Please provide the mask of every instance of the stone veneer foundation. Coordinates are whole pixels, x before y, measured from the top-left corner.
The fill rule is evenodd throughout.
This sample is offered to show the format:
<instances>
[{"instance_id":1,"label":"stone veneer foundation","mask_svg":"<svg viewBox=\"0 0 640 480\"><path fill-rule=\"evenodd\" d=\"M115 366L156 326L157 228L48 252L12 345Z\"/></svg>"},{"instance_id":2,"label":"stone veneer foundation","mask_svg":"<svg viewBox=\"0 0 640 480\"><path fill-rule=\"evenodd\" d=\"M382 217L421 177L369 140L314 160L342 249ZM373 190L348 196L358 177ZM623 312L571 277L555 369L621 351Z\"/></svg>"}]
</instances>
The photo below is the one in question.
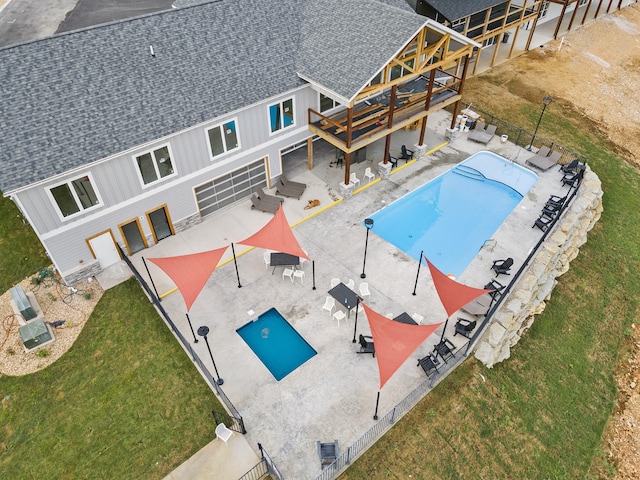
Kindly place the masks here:
<instances>
[{"instance_id":1,"label":"stone veneer foundation","mask_svg":"<svg viewBox=\"0 0 640 480\"><path fill-rule=\"evenodd\" d=\"M587 242L587 234L594 226L599 219L603 210L602 201L603 192L599 178L587 166L583 180L577 193L525 269L512 287L511 291L494 314L474 349L474 356L489 368L510 357L510 350L532 324L536 315L543 311L557 282L557 278L568 271L570 262L577 257L580 247Z\"/></svg>"}]
</instances>

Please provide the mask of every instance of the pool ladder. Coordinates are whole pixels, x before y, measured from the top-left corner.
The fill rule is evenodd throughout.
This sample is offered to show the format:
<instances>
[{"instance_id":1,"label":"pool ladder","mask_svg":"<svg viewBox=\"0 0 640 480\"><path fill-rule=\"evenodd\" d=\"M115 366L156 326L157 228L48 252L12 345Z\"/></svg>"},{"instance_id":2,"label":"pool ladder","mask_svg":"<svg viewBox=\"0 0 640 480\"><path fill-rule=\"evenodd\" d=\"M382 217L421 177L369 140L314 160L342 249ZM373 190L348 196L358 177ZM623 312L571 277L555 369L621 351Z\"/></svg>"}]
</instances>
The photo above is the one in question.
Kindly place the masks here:
<instances>
[{"instance_id":1,"label":"pool ladder","mask_svg":"<svg viewBox=\"0 0 640 480\"><path fill-rule=\"evenodd\" d=\"M476 169L469 167L465 165L458 165L452 170L456 173L465 177L481 181L485 181L486 177Z\"/></svg>"}]
</instances>

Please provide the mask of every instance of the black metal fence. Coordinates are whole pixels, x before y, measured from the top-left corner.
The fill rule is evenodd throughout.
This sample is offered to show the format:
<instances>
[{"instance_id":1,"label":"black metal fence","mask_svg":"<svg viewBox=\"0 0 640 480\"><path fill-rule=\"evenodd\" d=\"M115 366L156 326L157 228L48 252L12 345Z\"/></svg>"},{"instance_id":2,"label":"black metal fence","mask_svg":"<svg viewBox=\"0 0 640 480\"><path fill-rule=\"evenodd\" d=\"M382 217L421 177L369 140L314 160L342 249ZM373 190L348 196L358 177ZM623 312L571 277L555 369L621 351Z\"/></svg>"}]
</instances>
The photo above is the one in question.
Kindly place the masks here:
<instances>
[{"instance_id":1,"label":"black metal fence","mask_svg":"<svg viewBox=\"0 0 640 480\"><path fill-rule=\"evenodd\" d=\"M258 464L257 464L251 469L246 473L239 478L239 480L259 480L270 474L269 473L268 466L265 458L262 458Z\"/></svg>"},{"instance_id":2,"label":"black metal fence","mask_svg":"<svg viewBox=\"0 0 640 480\"><path fill-rule=\"evenodd\" d=\"M242 434L246 433L246 431L242 417L223 391L192 347L189 342L182 334L176 326L162 305L159 299L151 289L130 260L124 253L121 247L117 245L121 255L137 280L161 314L162 318L178 339L181 344L198 367L207 381L214 389L216 393L229 411L228 417L224 423L232 429Z\"/></svg>"}]
</instances>

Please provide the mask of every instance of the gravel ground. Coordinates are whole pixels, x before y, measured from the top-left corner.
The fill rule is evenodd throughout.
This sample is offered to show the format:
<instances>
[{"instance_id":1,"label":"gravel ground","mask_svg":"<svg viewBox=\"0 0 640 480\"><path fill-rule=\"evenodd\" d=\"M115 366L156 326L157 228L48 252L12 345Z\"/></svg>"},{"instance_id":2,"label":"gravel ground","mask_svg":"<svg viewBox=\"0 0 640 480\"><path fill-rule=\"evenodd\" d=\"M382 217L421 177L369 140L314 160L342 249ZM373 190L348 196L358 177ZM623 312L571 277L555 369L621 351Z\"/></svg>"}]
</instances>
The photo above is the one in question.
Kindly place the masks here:
<instances>
[{"instance_id":1,"label":"gravel ground","mask_svg":"<svg viewBox=\"0 0 640 480\"><path fill-rule=\"evenodd\" d=\"M83 328L86 322L103 292L97 281L84 281L74 286L78 293L68 297L69 289L62 284L52 281L35 286L29 277L20 283L25 292L32 291L43 312L45 322L65 321L64 325L56 328L51 327L56 341L27 354L23 347L18 330L21 325L13 312L10 304L11 294L8 290L0 298L0 316L2 323L0 330L0 373L5 375L16 376L33 373L46 367L58 359L71 347Z\"/></svg>"}]
</instances>

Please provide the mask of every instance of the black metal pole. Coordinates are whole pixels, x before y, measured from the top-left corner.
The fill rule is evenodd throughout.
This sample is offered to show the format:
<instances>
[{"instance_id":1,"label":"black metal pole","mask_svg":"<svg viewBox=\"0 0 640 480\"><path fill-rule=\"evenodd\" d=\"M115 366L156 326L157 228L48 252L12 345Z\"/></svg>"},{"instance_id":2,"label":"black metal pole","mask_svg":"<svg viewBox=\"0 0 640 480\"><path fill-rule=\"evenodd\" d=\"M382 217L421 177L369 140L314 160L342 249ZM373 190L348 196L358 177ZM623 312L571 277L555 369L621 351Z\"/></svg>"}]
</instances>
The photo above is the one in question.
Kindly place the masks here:
<instances>
[{"instance_id":1,"label":"black metal pole","mask_svg":"<svg viewBox=\"0 0 640 480\"><path fill-rule=\"evenodd\" d=\"M378 410L380 394L380 391L378 391L377 395L375 411L373 418L374 420L378 420Z\"/></svg>"},{"instance_id":2,"label":"black metal pole","mask_svg":"<svg viewBox=\"0 0 640 480\"><path fill-rule=\"evenodd\" d=\"M357 324L358 314L358 310L360 299L361 298L357 297L356 306L355 322L354 327L354 334L353 338L352 343L356 343L356 334Z\"/></svg>"},{"instance_id":3,"label":"black metal pole","mask_svg":"<svg viewBox=\"0 0 640 480\"><path fill-rule=\"evenodd\" d=\"M445 335L448 322L449 318L450 317L447 317L442 333L440 341L441 343L443 340Z\"/></svg>"},{"instance_id":4,"label":"black metal pole","mask_svg":"<svg viewBox=\"0 0 640 480\"><path fill-rule=\"evenodd\" d=\"M198 339L197 339L188 313L185 313L186 317L188 321L189 326L194 338L194 343L198 343Z\"/></svg>"},{"instance_id":5,"label":"black metal pole","mask_svg":"<svg viewBox=\"0 0 640 480\"><path fill-rule=\"evenodd\" d=\"M546 108L551 102L552 101L551 97L547 96L545 96L543 100L543 108L542 110L539 118L530 144L528 150L531 151L533 146L534 141L536 137L537 133L539 127Z\"/></svg>"},{"instance_id":6,"label":"black metal pole","mask_svg":"<svg viewBox=\"0 0 640 480\"><path fill-rule=\"evenodd\" d=\"M412 294L413 295L415 296L416 294L417 285L420 271L421 263L421 261L423 257L423 251L421 251L419 259L419 264L417 272L416 279L414 287L414 290Z\"/></svg>"},{"instance_id":7,"label":"black metal pole","mask_svg":"<svg viewBox=\"0 0 640 480\"><path fill-rule=\"evenodd\" d=\"M371 228L372 228L374 223L373 219L367 217L364 221L366 228L366 232L365 247L364 251L363 270L360 276L362 279L366 278L365 270L368 241L369 232Z\"/></svg>"},{"instance_id":8,"label":"black metal pole","mask_svg":"<svg viewBox=\"0 0 640 480\"><path fill-rule=\"evenodd\" d=\"M202 326L198 328L198 335L204 337L205 342L207 346L208 351L213 364L214 370L216 374L217 380L214 379L217 385L221 385L225 382L220 376L217 369L210 347L208 340L207 334L209 333L209 328L206 326Z\"/></svg>"},{"instance_id":9,"label":"black metal pole","mask_svg":"<svg viewBox=\"0 0 640 480\"><path fill-rule=\"evenodd\" d=\"M152 285L157 298L158 298L158 301L161 301L161 299L157 291L156 287L154 283L147 265L144 257L142 257L142 260Z\"/></svg>"},{"instance_id":10,"label":"black metal pole","mask_svg":"<svg viewBox=\"0 0 640 480\"><path fill-rule=\"evenodd\" d=\"M315 279L315 262L316 261L312 260L312 270L313 288L311 289L316 290Z\"/></svg>"},{"instance_id":11,"label":"black metal pole","mask_svg":"<svg viewBox=\"0 0 640 480\"><path fill-rule=\"evenodd\" d=\"M237 261L235 253L234 245L235 244L231 243L231 246L234 260L235 268L237 276L238 282L238 288L241 288L242 286L240 282L239 274L238 270Z\"/></svg>"}]
</instances>

